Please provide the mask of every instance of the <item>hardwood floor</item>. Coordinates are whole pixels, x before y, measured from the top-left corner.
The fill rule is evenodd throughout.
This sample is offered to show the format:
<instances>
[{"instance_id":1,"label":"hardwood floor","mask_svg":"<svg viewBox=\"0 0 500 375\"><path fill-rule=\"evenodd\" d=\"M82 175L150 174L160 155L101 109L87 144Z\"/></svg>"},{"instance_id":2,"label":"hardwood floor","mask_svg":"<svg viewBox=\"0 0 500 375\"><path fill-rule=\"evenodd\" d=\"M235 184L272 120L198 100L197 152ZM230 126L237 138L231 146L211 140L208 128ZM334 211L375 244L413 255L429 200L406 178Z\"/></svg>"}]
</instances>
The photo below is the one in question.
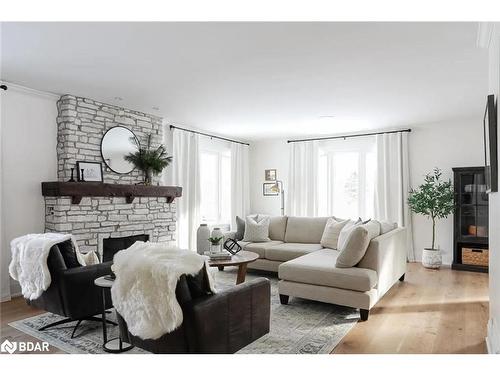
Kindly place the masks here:
<instances>
[{"instance_id":1,"label":"hardwood floor","mask_svg":"<svg viewBox=\"0 0 500 375\"><path fill-rule=\"evenodd\" d=\"M41 341L14 328L8 325L10 322L23 319L43 313L44 311L39 310L27 305L24 299L20 297L15 297L11 301L0 303L0 343L5 339L9 339L11 341L23 341L36 343ZM49 353L65 353L57 348L50 345L49 348ZM33 354L37 354L35 351ZM43 353L47 355L47 352Z\"/></svg>"},{"instance_id":2,"label":"hardwood floor","mask_svg":"<svg viewBox=\"0 0 500 375\"><path fill-rule=\"evenodd\" d=\"M405 281L397 283L371 311L368 321L359 323L349 332L335 349L334 353L352 354L357 353L486 353L485 339L488 316L488 274L457 271L445 268L436 271L424 269L420 264L411 263ZM36 315L42 312L26 305L23 299L16 298L11 301L0 304L0 342L7 338L18 341L39 341L7 325L9 322ZM62 352L56 348L50 347L52 353Z\"/></svg>"},{"instance_id":3,"label":"hardwood floor","mask_svg":"<svg viewBox=\"0 0 500 375\"><path fill-rule=\"evenodd\" d=\"M485 341L488 317L488 274L457 271L446 268L435 270L424 269L419 263L411 263L404 282L396 284L370 312L369 321L360 322L349 332L335 349L333 353L487 353Z\"/></svg>"}]
</instances>

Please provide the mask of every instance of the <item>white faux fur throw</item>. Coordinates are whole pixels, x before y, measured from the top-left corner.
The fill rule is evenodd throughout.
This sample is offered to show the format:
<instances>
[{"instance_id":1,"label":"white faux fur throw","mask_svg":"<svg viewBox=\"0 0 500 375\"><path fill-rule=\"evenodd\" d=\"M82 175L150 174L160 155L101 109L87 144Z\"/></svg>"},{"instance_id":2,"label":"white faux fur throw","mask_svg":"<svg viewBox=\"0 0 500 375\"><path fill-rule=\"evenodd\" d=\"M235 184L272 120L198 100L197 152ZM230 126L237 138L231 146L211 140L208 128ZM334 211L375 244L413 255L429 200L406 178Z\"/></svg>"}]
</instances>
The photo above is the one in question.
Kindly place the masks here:
<instances>
[{"instance_id":1,"label":"white faux fur throw","mask_svg":"<svg viewBox=\"0 0 500 375\"><path fill-rule=\"evenodd\" d=\"M51 276L47 264L47 260L51 246L71 239L75 247L79 264L85 264L79 254L76 242L72 236L68 234L52 233L44 233L42 234L29 234L15 239L11 241L11 245L12 259L9 266L9 273L13 279L19 281L23 296L30 300L38 298L51 284Z\"/></svg>"},{"instance_id":2,"label":"white faux fur throw","mask_svg":"<svg viewBox=\"0 0 500 375\"><path fill-rule=\"evenodd\" d=\"M143 339L156 339L178 328L183 323L183 314L175 294L177 283L181 275L195 275L204 267L207 258L189 250L183 250L158 243L143 242L137 241L130 247L115 254L112 269L116 275L116 279L111 289L113 304L118 313L124 318L131 333ZM207 273L211 291L215 292L209 271Z\"/></svg>"}]
</instances>

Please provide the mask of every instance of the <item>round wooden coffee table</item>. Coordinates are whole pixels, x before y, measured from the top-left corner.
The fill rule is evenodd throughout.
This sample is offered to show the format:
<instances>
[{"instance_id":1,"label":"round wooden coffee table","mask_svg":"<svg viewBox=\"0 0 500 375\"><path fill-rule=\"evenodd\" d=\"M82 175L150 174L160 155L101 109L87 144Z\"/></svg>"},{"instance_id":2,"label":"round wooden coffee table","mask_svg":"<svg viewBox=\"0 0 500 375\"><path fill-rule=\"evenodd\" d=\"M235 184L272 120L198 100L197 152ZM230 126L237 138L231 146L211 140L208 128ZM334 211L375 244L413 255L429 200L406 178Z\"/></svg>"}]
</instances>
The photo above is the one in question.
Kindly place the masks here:
<instances>
[{"instance_id":1,"label":"round wooden coffee table","mask_svg":"<svg viewBox=\"0 0 500 375\"><path fill-rule=\"evenodd\" d=\"M236 284L244 283L247 269L247 264L252 262L258 259L259 255L255 253L248 251L241 251L234 255L228 260L209 260L207 264L211 267L218 267L219 270L223 270L225 266L238 266L238 270Z\"/></svg>"}]
</instances>

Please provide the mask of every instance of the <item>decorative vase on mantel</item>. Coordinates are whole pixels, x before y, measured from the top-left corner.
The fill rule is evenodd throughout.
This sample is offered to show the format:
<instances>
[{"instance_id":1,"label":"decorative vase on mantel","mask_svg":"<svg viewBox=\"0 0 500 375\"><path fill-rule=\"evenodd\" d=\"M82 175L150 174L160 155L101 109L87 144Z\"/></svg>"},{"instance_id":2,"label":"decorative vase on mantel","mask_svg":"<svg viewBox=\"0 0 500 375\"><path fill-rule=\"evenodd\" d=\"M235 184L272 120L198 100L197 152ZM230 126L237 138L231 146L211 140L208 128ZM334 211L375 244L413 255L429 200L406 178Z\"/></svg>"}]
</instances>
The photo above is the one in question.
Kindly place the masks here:
<instances>
[{"instance_id":1,"label":"decorative vase on mantel","mask_svg":"<svg viewBox=\"0 0 500 375\"><path fill-rule=\"evenodd\" d=\"M152 174L151 170L145 170L144 173L144 185L148 186L152 184Z\"/></svg>"},{"instance_id":2,"label":"decorative vase on mantel","mask_svg":"<svg viewBox=\"0 0 500 375\"><path fill-rule=\"evenodd\" d=\"M207 224L200 224L200 225L197 231L197 253L201 255L202 255L206 252L210 251L210 244L208 240L210 236L210 229L209 229Z\"/></svg>"}]
</instances>

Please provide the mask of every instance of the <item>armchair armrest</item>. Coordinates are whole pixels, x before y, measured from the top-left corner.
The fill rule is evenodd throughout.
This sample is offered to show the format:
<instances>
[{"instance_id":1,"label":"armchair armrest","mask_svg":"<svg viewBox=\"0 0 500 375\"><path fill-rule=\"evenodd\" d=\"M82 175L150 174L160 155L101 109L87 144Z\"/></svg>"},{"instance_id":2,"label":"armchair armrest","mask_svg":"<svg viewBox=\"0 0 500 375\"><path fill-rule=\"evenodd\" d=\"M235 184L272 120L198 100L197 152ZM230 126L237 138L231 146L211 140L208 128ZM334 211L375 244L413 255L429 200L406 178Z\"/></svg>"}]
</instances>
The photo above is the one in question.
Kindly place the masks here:
<instances>
[{"instance_id":1,"label":"armchair armrest","mask_svg":"<svg viewBox=\"0 0 500 375\"><path fill-rule=\"evenodd\" d=\"M212 296L200 298L189 302L184 307L187 334L190 350L199 353L233 353L244 347L269 332L270 322L270 281L264 278L258 278Z\"/></svg>"},{"instance_id":2,"label":"armchair armrest","mask_svg":"<svg viewBox=\"0 0 500 375\"><path fill-rule=\"evenodd\" d=\"M67 316L75 319L95 315L102 311L102 290L94 284L94 280L99 277L107 275L111 273L111 269L112 261L98 264L73 268L68 269L60 273L60 286L61 296ZM110 308L112 304L109 291L106 291L106 308Z\"/></svg>"}]
</instances>

